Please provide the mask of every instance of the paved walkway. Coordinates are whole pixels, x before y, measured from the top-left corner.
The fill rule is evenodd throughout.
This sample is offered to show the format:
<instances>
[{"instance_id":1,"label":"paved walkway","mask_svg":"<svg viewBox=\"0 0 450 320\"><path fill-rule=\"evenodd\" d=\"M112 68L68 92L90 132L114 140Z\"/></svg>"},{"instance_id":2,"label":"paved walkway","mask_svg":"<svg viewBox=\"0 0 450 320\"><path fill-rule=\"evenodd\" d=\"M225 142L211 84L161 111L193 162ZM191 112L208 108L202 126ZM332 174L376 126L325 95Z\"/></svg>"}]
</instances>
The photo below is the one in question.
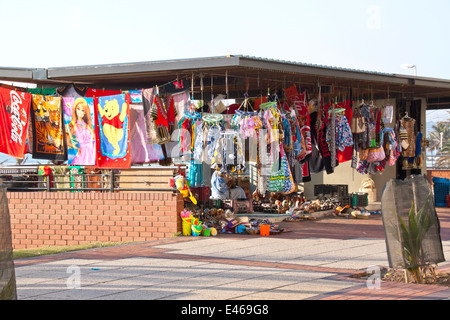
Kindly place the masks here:
<instances>
[{"instance_id":1,"label":"paved walkway","mask_svg":"<svg viewBox=\"0 0 450 320\"><path fill-rule=\"evenodd\" d=\"M357 276L371 267L379 268L388 266L381 216L372 216L366 220L338 218L330 218L313 221L283 223L288 232L275 236L221 235L214 237L179 237L165 240L86 250L69 253L15 261L18 298L25 300L180 300L185 301L216 300L374 300L384 299L393 300L430 299L435 300L450 299L450 288L436 285L422 285L361 279ZM441 233L446 260L450 259L450 208L438 209L441 225ZM450 263L440 263L439 271L450 272Z\"/></svg>"}]
</instances>

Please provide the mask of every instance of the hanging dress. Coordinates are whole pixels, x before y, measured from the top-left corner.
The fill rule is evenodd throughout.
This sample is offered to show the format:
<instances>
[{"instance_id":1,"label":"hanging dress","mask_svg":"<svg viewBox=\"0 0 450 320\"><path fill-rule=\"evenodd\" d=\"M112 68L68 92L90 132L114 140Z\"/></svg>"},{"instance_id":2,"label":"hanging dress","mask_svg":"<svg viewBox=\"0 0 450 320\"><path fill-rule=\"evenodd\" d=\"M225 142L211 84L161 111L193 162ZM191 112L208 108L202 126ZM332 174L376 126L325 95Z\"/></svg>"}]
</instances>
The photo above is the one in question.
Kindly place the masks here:
<instances>
[{"instance_id":1,"label":"hanging dress","mask_svg":"<svg viewBox=\"0 0 450 320\"><path fill-rule=\"evenodd\" d=\"M407 117L409 118L403 118L401 121L401 125L406 129L407 135L407 139L406 139L409 145L407 149L402 151L402 156L407 158L411 157L415 157L416 146L415 135L415 119L411 118Z\"/></svg>"},{"instance_id":2,"label":"hanging dress","mask_svg":"<svg viewBox=\"0 0 450 320\"><path fill-rule=\"evenodd\" d=\"M170 94L167 98L165 102L160 96L156 95L154 98L151 110L151 116L153 121L154 121L156 133L156 138L158 144L165 144L171 141L171 135L175 129L175 121L177 114L174 103L173 97Z\"/></svg>"}]
</instances>

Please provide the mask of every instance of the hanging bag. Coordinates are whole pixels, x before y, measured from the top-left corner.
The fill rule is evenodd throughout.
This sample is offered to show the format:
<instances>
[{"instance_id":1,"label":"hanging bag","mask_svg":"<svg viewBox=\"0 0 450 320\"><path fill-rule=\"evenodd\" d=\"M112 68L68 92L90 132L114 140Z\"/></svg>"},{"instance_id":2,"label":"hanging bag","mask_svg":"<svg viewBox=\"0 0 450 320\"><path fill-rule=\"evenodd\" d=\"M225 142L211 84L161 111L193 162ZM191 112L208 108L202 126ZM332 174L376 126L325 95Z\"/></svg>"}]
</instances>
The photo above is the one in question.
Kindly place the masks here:
<instances>
[{"instance_id":1,"label":"hanging bag","mask_svg":"<svg viewBox=\"0 0 450 320\"><path fill-rule=\"evenodd\" d=\"M368 153L367 160L368 163L379 162L383 161L386 157L385 152L383 147L380 147L376 148L370 148Z\"/></svg>"},{"instance_id":2,"label":"hanging bag","mask_svg":"<svg viewBox=\"0 0 450 320\"><path fill-rule=\"evenodd\" d=\"M358 159L356 149L356 145L354 145L353 148L351 164L351 168L352 168L356 169L358 164Z\"/></svg>"},{"instance_id":3,"label":"hanging bag","mask_svg":"<svg viewBox=\"0 0 450 320\"><path fill-rule=\"evenodd\" d=\"M353 134L357 134L365 132L365 118L363 117L359 108L356 108L354 113L352 117L351 124L351 130Z\"/></svg>"},{"instance_id":4,"label":"hanging bag","mask_svg":"<svg viewBox=\"0 0 450 320\"><path fill-rule=\"evenodd\" d=\"M281 193L286 195L296 191L297 188L293 179L292 173L290 167L290 166L285 153L284 152L282 159L282 166L284 170L284 179L285 177L284 185L281 191ZM283 144L281 147L283 148Z\"/></svg>"},{"instance_id":5,"label":"hanging bag","mask_svg":"<svg viewBox=\"0 0 450 320\"><path fill-rule=\"evenodd\" d=\"M272 169L272 173L269 179L268 187L268 191L271 192L279 192L283 189L285 181L285 175L284 168L282 164L282 154L279 160L280 161L274 163Z\"/></svg>"}]
</instances>

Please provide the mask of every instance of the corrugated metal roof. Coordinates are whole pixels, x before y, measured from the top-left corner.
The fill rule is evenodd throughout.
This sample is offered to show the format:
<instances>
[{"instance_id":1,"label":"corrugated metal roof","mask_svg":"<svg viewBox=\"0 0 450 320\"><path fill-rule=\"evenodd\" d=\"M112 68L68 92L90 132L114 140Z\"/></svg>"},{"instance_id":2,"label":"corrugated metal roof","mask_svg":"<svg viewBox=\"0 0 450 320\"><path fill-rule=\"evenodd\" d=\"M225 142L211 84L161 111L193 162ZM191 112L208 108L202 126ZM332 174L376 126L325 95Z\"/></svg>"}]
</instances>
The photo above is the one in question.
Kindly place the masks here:
<instances>
[{"instance_id":1,"label":"corrugated metal roof","mask_svg":"<svg viewBox=\"0 0 450 320\"><path fill-rule=\"evenodd\" d=\"M0 68L0 79L41 84L51 83L55 85L70 83L86 84L96 88L113 88L125 90L163 84L178 79L191 79L193 75L197 79L201 76L206 79L205 87L209 78L218 77L214 81L214 92L223 91L225 86L223 79L226 74L231 78L235 79L235 88L236 92L242 91L242 84L247 80L249 88L259 88L272 81L271 86L282 86L290 83L303 86L317 86L318 81L323 85L333 86L343 88L356 88L370 92L380 93L389 92L393 94L430 97L437 97L450 96L450 80L410 76L379 72L321 65L243 55L229 55L201 58L176 59L140 62L38 69ZM268 80L262 84L260 80Z\"/></svg>"},{"instance_id":2,"label":"corrugated metal roof","mask_svg":"<svg viewBox=\"0 0 450 320\"><path fill-rule=\"evenodd\" d=\"M275 59L260 57L244 55L234 55L232 56L255 60L271 62L275 62L279 63L297 65L309 67L325 69L355 72L383 75L388 76L395 76L394 74L390 73L386 73L375 71L363 70L359 69L347 68L334 66L314 64L310 63L305 63L296 61L284 60Z\"/></svg>"}]
</instances>

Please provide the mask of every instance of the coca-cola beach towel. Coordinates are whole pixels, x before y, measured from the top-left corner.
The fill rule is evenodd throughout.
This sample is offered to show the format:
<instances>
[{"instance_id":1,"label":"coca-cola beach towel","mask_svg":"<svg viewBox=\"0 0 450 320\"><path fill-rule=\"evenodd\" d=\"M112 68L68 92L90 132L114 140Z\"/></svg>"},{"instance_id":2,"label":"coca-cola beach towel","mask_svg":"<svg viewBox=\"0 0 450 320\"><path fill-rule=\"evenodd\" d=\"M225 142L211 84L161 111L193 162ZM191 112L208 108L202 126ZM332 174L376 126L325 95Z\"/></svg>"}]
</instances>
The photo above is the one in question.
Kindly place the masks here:
<instances>
[{"instance_id":1,"label":"coca-cola beach towel","mask_svg":"<svg viewBox=\"0 0 450 320\"><path fill-rule=\"evenodd\" d=\"M31 99L31 94L23 92L19 92L5 88L0 87L0 152L7 154L16 158L22 159L26 150L26 143L28 127L29 114Z\"/></svg>"},{"instance_id":2,"label":"coca-cola beach towel","mask_svg":"<svg viewBox=\"0 0 450 320\"><path fill-rule=\"evenodd\" d=\"M129 94L121 94L117 95L94 98L94 107L95 117L98 124L96 132L96 167L106 169L127 168L131 167L130 141L130 104L131 100Z\"/></svg>"}]
</instances>

